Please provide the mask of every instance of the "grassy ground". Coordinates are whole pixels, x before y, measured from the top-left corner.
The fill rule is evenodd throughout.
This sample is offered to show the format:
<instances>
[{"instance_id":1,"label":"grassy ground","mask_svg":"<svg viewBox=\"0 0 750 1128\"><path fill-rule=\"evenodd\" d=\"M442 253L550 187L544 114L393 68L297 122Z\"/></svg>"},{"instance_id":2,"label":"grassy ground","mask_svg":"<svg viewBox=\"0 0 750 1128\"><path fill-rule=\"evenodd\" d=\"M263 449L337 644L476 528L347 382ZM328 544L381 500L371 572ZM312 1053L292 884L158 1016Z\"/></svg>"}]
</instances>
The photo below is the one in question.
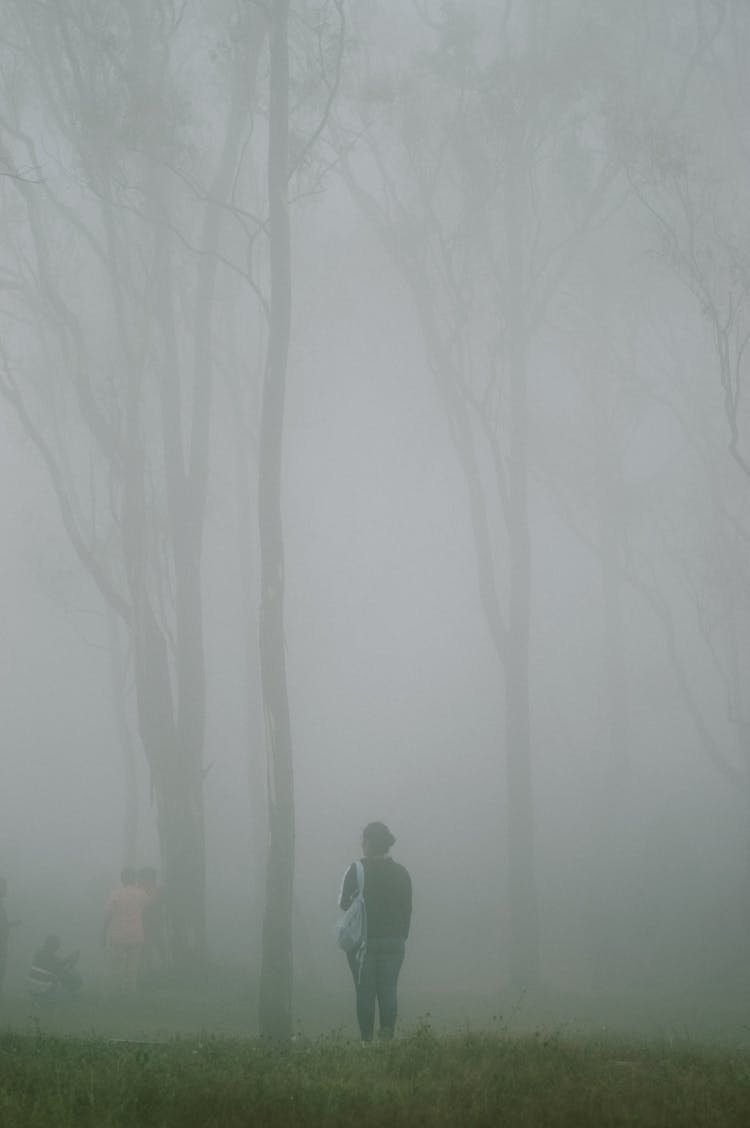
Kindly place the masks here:
<instances>
[{"instance_id":1,"label":"grassy ground","mask_svg":"<svg viewBox=\"0 0 750 1128\"><path fill-rule=\"evenodd\" d=\"M424 1024L392 1043L365 1047L336 1035L311 1042L300 1039L284 1051L250 1040L205 1037L148 1043L7 1034L0 1036L0 1122L3 1128L145 1126L191 1126L231 1128L247 1125L313 1125L398 1126L437 1125L569 1126L645 1125L657 1127L750 1125L750 1055L694 1048L538 1035L523 1037L480 1033L438 1037Z\"/></svg>"},{"instance_id":2,"label":"grassy ground","mask_svg":"<svg viewBox=\"0 0 750 1128\"><path fill-rule=\"evenodd\" d=\"M356 1040L350 985L342 981L340 992L297 991L297 1036L284 1052L255 1039L256 992L239 976L191 991L163 988L114 1005L92 990L77 998L35 1003L21 992L3 998L0 1008L0 1128L153 1126L326 1125L550 1125L667 1125L750 1125L750 1031L747 999L738 991L720 1003L716 996L658 999L649 991L599 999L543 992L519 997L406 994L400 1036L393 1044L362 1048Z\"/></svg>"}]
</instances>

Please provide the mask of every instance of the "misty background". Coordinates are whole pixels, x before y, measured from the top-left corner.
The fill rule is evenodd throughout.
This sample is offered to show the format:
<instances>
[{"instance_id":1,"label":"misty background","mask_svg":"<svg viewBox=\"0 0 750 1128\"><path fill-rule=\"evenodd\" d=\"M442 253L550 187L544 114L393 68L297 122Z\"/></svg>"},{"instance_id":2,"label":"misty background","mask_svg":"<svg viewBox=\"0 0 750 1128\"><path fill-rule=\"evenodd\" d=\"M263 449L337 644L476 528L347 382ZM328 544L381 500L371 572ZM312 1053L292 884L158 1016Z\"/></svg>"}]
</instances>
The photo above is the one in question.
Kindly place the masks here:
<instances>
[{"instance_id":1,"label":"misty background","mask_svg":"<svg viewBox=\"0 0 750 1128\"><path fill-rule=\"evenodd\" d=\"M750 840L748 578L750 453L744 392L750 322L748 71L750 12L737 0L642 5L584 0L297 2L290 10L290 197L292 309L283 436L284 646L294 768L293 1010L314 1028L351 1018L350 982L333 934L339 883L368 820L385 819L414 881L414 917L401 984L402 1012L484 1022L500 999L537 991L593 999L692 997L742 1009L750 989ZM257 494L270 299L267 170L270 8L242 2L4 3L0 67L0 389L2 803L0 858L9 914L24 922L10 937L5 994L22 993L30 956L48 931L79 948L87 990L104 980L99 936L106 898L125 863L152 864L194 906L205 896L205 926L185 924L191 987L223 968L240 977L253 1030L267 892L267 752L258 640L261 592ZM170 777L143 719L167 686L173 711L175 764L189 736L202 835L167 845ZM164 650L170 672L149 697L149 656ZM206 715L180 717L201 683Z\"/></svg>"}]
</instances>

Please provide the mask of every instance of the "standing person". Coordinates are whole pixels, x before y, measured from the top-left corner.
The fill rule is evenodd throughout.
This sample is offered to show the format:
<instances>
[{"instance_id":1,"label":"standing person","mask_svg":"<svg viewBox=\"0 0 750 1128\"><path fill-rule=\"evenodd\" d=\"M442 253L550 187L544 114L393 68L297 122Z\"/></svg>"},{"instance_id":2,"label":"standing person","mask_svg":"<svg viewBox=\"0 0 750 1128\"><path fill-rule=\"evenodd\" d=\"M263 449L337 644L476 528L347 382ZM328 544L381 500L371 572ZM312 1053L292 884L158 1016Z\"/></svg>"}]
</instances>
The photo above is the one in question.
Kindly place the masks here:
<instances>
[{"instance_id":1,"label":"standing person","mask_svg":"<svg viewBox=\"0 0 750 1128\"><path fill-rule=\"evenodd\" d=\"M412 908L412 884L408 870L388 856L388 852L395 842L395 837L383 822L371 822L364 829L361 842L366 918L366 940L358 951L346 952L356 989L356 1012L363 1044L373 1041L376 1000L379 1014L379 1037L386 1040L393 1037L397 1015L397 984L405 952L405 942L409 933ZM345 911L356 897L358 891L356 863L352 863L344 875L338 907Z\"/></svg>"},{"instance_id":2,"label":"standing person","mask_svg":"<svg viewBox=\"0 0 750 1128\"><path fill-rule=\"evenodd\" d=\"M0 995L1 997L6 965L8 942L11 929L20 925L21 920L10 920L3 903L8 891L7 881L4 877L0 877Z\"/></svg>"},{"instance_id":3,"label":"standing person","mask_svg":"<svg viewBox=\"0 0 750 1128\"><path fill-rule=\"evenodd\" d=\"M121 886L113 892L108 900L101 942L107 946L109 954L111 990L114 994L132 994L136 991L140 959L144 940L143 911L149 900L149 894L137 885L135 870L126 866L121 873Z\"/></svg>"}]
</instances>

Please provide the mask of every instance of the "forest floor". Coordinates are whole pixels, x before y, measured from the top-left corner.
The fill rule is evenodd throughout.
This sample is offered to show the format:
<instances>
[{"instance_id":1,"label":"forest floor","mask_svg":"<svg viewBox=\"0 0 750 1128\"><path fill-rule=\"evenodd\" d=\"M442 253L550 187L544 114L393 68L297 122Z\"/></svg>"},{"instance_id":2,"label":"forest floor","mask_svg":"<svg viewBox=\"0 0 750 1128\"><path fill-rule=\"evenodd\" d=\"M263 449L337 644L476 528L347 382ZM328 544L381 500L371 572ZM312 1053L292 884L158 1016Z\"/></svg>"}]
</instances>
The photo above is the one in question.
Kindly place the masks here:
<instances>
[{"instance_id":1,"label":"forest floor","mask_svg":"<svg viewBox=\"0 0 750 1128\"><path fill-rule=\"evenodd\" d=\"M283 1051L256 1038L256 990L241 976L229 976L192 991L162 985L126 1001L106 1002L98 991L84 991L78 998L36 1002L18 991L0 1001L0 1124L2 1128L144 1126L219 1128L247 1125L472 1125L564 1125L743 1126L750 1124L750 1001L743 991L669 996L642 989L604 997L541 991L532 994L470 995L404 990L398 1036L394 1043L360 1047L353 1019L353 999L346 979L328 993L299 985L295 993L295 1036Z\"/></svg>"},{"instance_id":2,"label":"forest floor","mask_svg":"<svg viewBox=\"0 0 750 1128\"><path fill-rule=\"evenodd\" d=\"M440 1036L481 1032L497 1035L540 1034L578 1038L621 1037L750 1051L750 992L738 984L720 991L699 990L665 993L643 988L608 994L578 994L546 988L533 992L489 992L483 995L447 991L404 988L400 993L399 1031L406 1032L426 1023ZM78 997L35 1001L20 988L0 998L0 1033L156 1041L202 1036L252 1038L257 1036L257 986L239 974L217 978L202 987L183 988L161 984L130 999L107 1001L97 989L84 990ZM296 1037L311 1039L330 1036L356 1039L351 981L344 976L327 990L322 984L296 986L294 1028Z\"/></svg>"}]
</instances>

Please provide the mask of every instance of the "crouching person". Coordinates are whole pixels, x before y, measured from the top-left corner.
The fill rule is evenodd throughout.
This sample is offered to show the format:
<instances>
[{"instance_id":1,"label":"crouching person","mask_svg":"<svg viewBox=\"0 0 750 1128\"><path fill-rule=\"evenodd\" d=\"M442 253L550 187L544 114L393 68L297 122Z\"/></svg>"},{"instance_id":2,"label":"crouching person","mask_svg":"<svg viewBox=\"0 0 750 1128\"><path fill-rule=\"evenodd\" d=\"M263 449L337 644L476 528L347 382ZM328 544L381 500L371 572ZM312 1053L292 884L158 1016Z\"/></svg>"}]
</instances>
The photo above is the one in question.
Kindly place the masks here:
<instances>
[{"instance_id":1,"label":"crouching person","mask_svg":"<svg viewBox=\"0 0 750 1128\"><path fill-rule=\"evenodd\" d=\"M81 990L82 980L76 968L79 955L78 950L64 957L59 954L61 942L57 935L49 935L34 955L32 965L27 978L28 989L32 996L39 998L56 994L60 989L72 995Z\"/></svg>"}]
</instances>

